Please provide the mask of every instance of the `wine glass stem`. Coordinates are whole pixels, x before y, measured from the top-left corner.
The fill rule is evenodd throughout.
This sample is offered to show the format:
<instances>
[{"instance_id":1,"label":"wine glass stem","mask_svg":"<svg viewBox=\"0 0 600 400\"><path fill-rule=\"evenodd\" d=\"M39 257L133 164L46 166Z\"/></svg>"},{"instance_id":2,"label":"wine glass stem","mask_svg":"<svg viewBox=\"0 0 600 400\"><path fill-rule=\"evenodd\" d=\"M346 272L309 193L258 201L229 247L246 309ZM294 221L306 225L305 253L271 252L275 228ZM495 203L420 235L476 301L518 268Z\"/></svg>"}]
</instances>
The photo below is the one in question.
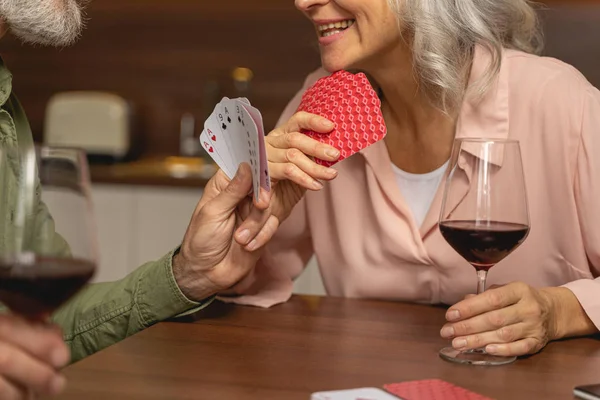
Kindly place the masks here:
<instances>
[{"instance_id":1,"label":"wine glass stem","mask_svg":"<svg viewBox=\"0 0 600 400\"><path fill-rule=\"evenodd\" d=\"M485 270L477 270L478 281L477 288L477 294L479 294L483 293L486 289L486 285L487 271Z\"/></svg>"}]
</instances>

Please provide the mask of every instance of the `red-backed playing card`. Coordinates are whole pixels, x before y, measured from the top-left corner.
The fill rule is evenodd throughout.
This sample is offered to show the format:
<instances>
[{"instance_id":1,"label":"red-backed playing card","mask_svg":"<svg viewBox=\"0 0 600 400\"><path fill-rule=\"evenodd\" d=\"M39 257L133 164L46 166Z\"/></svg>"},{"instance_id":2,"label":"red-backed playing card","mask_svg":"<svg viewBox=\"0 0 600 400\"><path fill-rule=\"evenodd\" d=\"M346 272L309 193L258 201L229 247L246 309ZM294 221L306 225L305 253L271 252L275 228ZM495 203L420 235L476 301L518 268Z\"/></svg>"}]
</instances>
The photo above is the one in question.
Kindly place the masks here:
<instances>
[{"instance_id":1,"label":"red-backed playing card","mask_svg":"<svg viewBox=\"0 0 600 400\"><path fill-rule=\"evenodd\" d=\"M407 400L493 400L489 398L439 379L433 379L431 380L426 380L412 381L385 385L384 388L389 392L397 396Z\"/></svg>"},{"instance_id":2,"label":"red-backed playing card","mask_svg":"<svg viewBox=\"0 0 600 400\"><path fill-rule=\"evenodd\" d=\"M346 71L339 71L329 76L320 79L304 93L298 111L303 111L322 116L335 123L335 129L329 134L322 134L309 131L303 133L312 138L337 148L341 153L340 161L384 138L387 131L381 111L381 102L364 73L353 74ZM336 163L315 159L318 164L330 166Z\"/></svg>"}]
</instances>

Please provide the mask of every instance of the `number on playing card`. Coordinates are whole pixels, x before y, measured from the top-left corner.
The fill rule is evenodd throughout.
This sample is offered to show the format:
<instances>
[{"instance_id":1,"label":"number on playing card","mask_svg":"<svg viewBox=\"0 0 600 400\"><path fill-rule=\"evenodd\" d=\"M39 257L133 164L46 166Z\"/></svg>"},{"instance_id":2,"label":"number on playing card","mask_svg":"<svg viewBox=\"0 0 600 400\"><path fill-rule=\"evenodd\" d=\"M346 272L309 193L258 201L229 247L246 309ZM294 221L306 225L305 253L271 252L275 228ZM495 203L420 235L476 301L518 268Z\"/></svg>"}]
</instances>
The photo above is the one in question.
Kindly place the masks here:
<instances>
[{"instance_id":1,"label":"number on playing card","mask_svg":"<svg viewBox=\"0 0 600 400\"><path fill-rule=\"evenodd\" d=\"M212 114L205 122L205 128L201 136L202 146L228 176L232 178L241 163L248 163L252 170L254 196L258 202L261 187L270 192L270 181L264 141L264 134L262 117L256 108L252 107L247 99L234 99L224 98L221 102L217 104Z\"/></svg>"}]
</instances>

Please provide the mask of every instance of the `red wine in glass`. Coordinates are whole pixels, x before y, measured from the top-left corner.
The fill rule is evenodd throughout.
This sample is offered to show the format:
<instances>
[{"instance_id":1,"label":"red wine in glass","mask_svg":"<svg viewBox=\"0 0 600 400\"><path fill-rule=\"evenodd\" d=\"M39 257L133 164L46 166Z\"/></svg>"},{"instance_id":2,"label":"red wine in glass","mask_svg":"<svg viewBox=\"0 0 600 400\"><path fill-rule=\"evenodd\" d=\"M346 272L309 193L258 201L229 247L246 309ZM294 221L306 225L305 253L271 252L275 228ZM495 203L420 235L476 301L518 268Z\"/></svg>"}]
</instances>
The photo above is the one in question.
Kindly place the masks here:
<instances>
[{"instance_id":1,"label":"red wine in glass","mask_svg":"<svg viewBox=\"0 0 600 400\"><path fill-rule=\"evenodd\" d=\"M458 221L443 221L439 227L441 232L446 241L466 260L478 270L483 270L487 271L507 256L523 242L527 236L530 229L528 225L507 222L487 221L482 224L477 221Z\"/></svg>"},{"instance_id":2,"label":"red wine in glass","mask_svg":"<svg viewBox=\"0 0 600 400\"><path fill-rule=\"evenodd\" d=\"M507 139L488 139L460 138L455 140L446 176L444 194L439 221L440 233L451 247L477 270L477 295L485 291L487 275L488 271L518 248L528 236L530 228L527 199L520 148L518 141ZM503 365L514 361L517 357L503 357L487 354L484 349L478 349L462 351L447 346L440 351L440 356L447 361L478 365Z\"/></svg>"},{"instance_id":3,"label":"red wine in glass","mask_svg":"<svg viewBox=\"0 0 600 400\"><path fill-rule=\"evenodd\" d=\"M0 262L0 301L16 313L29 319L41 319L49 315L62 305L85 285L93 275L95 270L95 264L85 260L52 258L37 258L29 262L17 261L12 263Z\"/></svg>"},{"instance_id":4,"label":"red wine in glass","mask_svg":"<svg viewBox=\"0 0 600 400\"><path fill-rule=\"evenodd\" d=\"M13 213L12 224L0 224L0 235L4 240L0 255L0 299L12 312L32 320L46 320L51 314L79 291L93 276L97 262L97 247L96 228L91 201L89 171L85 153L77 149L45 146L20 149L17 154L3 154L3 159L18 158L19 185L7 201L11 208L0 210L0 214ZM3 148L2 152L11 151Z\"/></svg>"}]
</instances>

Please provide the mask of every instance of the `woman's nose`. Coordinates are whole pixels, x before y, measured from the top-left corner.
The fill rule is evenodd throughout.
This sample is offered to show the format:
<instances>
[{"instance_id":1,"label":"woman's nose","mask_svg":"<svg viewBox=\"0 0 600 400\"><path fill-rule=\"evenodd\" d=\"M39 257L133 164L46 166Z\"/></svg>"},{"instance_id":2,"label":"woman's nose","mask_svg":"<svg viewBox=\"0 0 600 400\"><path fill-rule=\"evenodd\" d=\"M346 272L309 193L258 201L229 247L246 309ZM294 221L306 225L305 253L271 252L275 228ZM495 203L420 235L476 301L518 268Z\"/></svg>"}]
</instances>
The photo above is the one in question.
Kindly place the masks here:
<instances>
[{"instance_id":1,"label":"woman's nose","mask_svg":"<svg viewBox=\"0 0 600 400\"><path fill-rule=\"evenodd\" d=\"M295 0L295 5L297 9L303 12L307 12L312 8L316 6L320 6L324 5L330 1L331 0Z\"/></svg>"}]
</instances>

